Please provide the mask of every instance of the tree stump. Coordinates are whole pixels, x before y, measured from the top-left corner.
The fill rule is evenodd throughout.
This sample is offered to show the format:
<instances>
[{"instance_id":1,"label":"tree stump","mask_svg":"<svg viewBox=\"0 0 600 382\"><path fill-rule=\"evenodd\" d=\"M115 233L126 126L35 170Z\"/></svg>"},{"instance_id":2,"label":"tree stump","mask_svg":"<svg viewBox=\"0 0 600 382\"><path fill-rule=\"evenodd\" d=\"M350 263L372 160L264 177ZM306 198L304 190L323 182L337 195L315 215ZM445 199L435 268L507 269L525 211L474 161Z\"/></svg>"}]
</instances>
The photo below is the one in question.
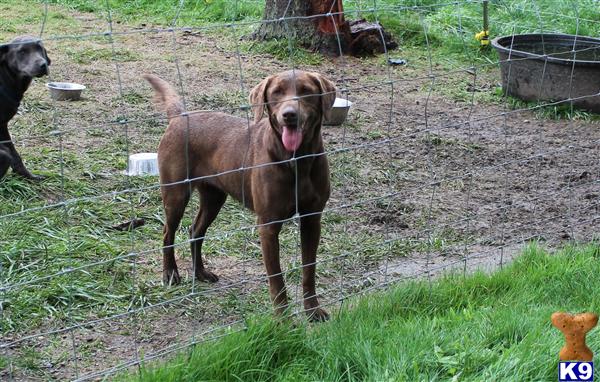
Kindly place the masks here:
<instances>
[{"instance_id":1,"label":"tree stump","mask_svg":"<svg viewBox=\"0 0 600 382\"><path fill-rule=\"evenodd\" d=\"M397 48L398 44L392 40L391 35L383 29L383 27L377 22L369 22L363 18L359 20L354 20L349 22L350 27L351 41L349 48L350 54L357 56L365 56L379 54Z\"/></svg>"},{"instance_id":2,"label":"tree stump","mask_svg":"<svg viewBox=\"0 0 600 382\"><path fill-rule=\"evenodd\" d=\"M389 33L384 32L381 24L359 20L347 22L344 17L342 0L312 0L308 1L298 0L266 0L263 22L251 38L260 40L283 39L292 39L307 48L328 55L337 56L347 54L359 56L371 55L384 52L386 48L391 50L397 46L391 39Z\"/></svg>"}]
</instances>

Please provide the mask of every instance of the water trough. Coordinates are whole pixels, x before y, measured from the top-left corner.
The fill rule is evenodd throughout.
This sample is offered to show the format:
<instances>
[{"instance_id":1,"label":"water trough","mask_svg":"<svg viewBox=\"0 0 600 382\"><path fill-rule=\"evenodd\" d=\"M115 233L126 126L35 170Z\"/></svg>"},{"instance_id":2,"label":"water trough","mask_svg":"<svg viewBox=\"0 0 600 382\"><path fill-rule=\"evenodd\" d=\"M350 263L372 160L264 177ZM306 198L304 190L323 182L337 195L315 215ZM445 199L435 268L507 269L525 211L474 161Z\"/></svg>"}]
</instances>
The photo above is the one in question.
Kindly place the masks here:
<instances>
[{"instance_id":1,"label":"water trough","mask_svg":"<svg viewBox=\"0 0 600 382\"><path fill-rule=\"evenodd\" d=\"M522 34L517 35L498 37L492 41L492 46L499 52L503 89L505 93L527 101L558 101L573 100L574 106L600 114L600 39L590 37L560 34Z\"/></svg>"}]
</instances>

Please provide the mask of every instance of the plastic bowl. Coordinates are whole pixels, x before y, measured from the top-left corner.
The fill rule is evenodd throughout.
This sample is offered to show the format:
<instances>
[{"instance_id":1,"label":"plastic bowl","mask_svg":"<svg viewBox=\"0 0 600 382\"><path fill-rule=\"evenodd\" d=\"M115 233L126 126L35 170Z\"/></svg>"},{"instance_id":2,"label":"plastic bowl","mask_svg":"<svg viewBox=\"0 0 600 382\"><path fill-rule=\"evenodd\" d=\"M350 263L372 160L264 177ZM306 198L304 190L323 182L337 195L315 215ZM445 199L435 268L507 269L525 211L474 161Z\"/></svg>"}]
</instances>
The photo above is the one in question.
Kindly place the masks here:
<instances>
[{"instance_id":1,"label":"plastic bowl","mask_svg":"<svg viewBox=\"0 0 600 382\"><path fill-rule=\"evenodd\" d=\"M55 100L61 101L64 100L80 100L82 91L85 89L85 86L80 84L75 83L61 82L51 82L46 84L50 92L51 97Z\"/></svg>"},{"instance_id":2,"label":"plastic bowl","mask_svg":"<svg viewBox=\"0 0 600 382\"><path fill-rule=\"evenodd\" d=\"M153 176L158 174L157 153L137 153L129 156L129 160L128 169L127 175L134 176L148 175Z\"/></svg>"},{"instance_id":3,"label":"plastic bowl","mask_svg":"<svg viewBox=\"0 0 600 382\"><path fill-rule=\"evenodd\" d=\"M346 120L350 107L353 103L345 99L341 98L336 98L333 106L329 113L326 113L323 122L324 125L333 125L335 126L340 125Z\"/></svg>"}]
</instances>

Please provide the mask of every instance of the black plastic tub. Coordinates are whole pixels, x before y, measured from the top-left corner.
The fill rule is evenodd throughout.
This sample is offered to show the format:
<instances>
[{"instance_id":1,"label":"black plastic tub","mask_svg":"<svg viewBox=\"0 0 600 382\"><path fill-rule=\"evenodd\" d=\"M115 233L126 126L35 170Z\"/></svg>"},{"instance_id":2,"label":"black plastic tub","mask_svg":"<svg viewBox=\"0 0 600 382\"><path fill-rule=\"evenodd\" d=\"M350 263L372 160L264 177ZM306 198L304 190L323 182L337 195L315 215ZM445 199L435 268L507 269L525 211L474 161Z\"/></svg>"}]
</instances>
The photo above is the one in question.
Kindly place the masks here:
<instances>
[{"instance_id":1,"label":"black plastic tub","mask_svg":"<svg viewBox=\"0 0 600 382\"><path fill-rule=\"evenodd\" d=\"M575 106L600 114L600 39L581 36L558 34L523 34L511 36L498 37L492 41L492 46L499 52L503 89L505 93L529 101L562 101L572 99Z\"/></svg>"}]
</instances>

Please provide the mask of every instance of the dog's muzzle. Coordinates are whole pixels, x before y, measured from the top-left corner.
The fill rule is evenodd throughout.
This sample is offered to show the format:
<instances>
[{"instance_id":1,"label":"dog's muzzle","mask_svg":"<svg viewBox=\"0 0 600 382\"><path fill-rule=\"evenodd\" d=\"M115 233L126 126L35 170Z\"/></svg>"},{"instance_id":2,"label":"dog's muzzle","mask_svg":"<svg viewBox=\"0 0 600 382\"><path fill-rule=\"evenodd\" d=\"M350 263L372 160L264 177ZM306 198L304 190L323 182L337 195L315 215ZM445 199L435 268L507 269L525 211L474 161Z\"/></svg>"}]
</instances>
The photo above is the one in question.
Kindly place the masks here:
<instances>
[{"instance_id":1,"label":"dog's muzzle","mask_svg":"<svg viewBox=\"0 0 600 382\"><path fill-rule=\"evenodd\" d=\"M49 69L48 65L46 61L40 63L34 76L38 78L49 74Z\"/></svg>"}]
</instances>

